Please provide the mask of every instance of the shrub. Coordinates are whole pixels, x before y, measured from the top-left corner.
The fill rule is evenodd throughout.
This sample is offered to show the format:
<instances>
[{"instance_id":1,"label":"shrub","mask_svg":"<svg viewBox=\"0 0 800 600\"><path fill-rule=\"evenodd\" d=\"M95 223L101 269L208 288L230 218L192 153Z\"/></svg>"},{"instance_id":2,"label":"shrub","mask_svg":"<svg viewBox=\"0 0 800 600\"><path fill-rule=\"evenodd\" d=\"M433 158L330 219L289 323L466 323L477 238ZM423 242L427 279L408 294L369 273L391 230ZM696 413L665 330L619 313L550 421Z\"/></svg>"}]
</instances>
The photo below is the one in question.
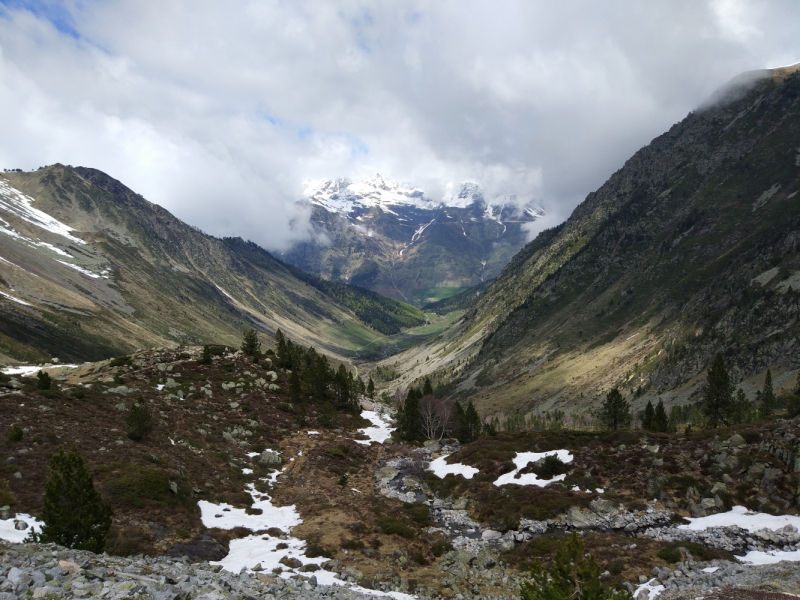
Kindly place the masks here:
<instances>
[{"instance_id":1,"label":"shrub","mask_svg":"<svg viewBox=\"0 0 800 600\"><path fill-rule=\"evenodd\" d=\"M377 518L377 524L383 533L389 535L396 534L406 538L410 538L414 537L415 533L413 529L407 525L400 519L396 517L385 515Z\"/></svg>"},{"instance_id":2,"label":"shrub","mask_svg":"<svg viewBox=\"0 0 800 600\"><path fill-rule=\"evenodd\" d=\"M356 550L363 549L365 546L364 541L358 540L347 539L342 541L341 548L348 550Z\"/></svg>"},{"instance_id":3,"label":"shrub","mask_svg":"<svg viewBox=\"0 0 800 600\"><path fill-rule=\"evenodd\" d=\"M198 364L212 364L212 356L211 349L209 345L204 345L201 357L197 360Z\"/></svg>"},{"instance_id":4,"label":"shrub","mask_svg":"<svg viewBox=\"0 0 800 600\"><path fill-rule=\"evenodd\" d=\"M43 371L39 371L37 374L37 380L38 378L36 389L39 390L51 390L52 381L49 374Z\"/></svg>"},{"instance_id":5,"label":"shrub","mask_svg":"<svg viewBox=\"0 0 800 600\"><path fill-rule=\"evenodd\" d=\"M404 508L406 512L416 524L423 526L428 526L430 523L430 510L428 506L424 504L413 502L415 503L405 503Z\"/></svg>"},{"instance_id":6,"label":"shrub","mask_svg":"<svg viewBox=\"0 0 800 600\"><path fill-rule=\"evenodd\" d=\"M566 472L567 468L564 462L556 455L549 455L544 458L541 464L538 475L545 480L551 479L556 476Z\"/></svg>"},{"instance_id":7,"label":"shrub","mask_svg":"<svg viewBox=\"0 0 800 600\"><path fill-rule=\"evenodd\" d=\"M141 397L131 408L126 419L128 430L127 434L129 439L136 441L141 441L152 431L152 416L147 406Z\"/></svg>"},{"instance_id":8,"label":"shrub","mask_svg":"<svg viewBox=\"0 0 800 600\"><path fill-rule=\"evenodd\" d=\"M306 557L311 558L323 557L329 559L333 557L333 553L323 547L316 544L312 544L307 547L305 554Z\"/></svg>"},{"instance_id":9,"label":"shrub","mask_svg":"<svg viewBox=\"0 0 800 600\"><path fill-rule=\"evenodd\" d=\"M106 537L112 522L112 510L109 504L105 503L94 487L93 479L75 445L67 454L62 448L50 459L51 477L46 485L41 517L44 522L39 539L46 543L54 543L71 548L100 553L104 550Z\"/></svg>"},{"instance_id":10,"label":"shrub","mask_svg":"<svg viewBox=\"0 0 800 600\"><path fill-rule=\"evenodd\" d=\"M169 481L166 475L160 471L133 465L118 465L118 471L105 483L105 490L108 498L115 505L125 505L139 508L143 507L146 501L162 502L170 499L171 493L169 487Z\"/></svg>"},{"instance_id":11,"label":"shrub","mask_svg":"<svg viewBox=\"0 0 800 600\"><path fill-rule=\"evenodd\" d=\"M572 535L557 547L554 559L554 566L548 571L543 568L540 559L536 560L530 572L530 579L521 584L521 597L525 600L558 600L562 599L581 600L630 600L631 594L626 591L605 590L600 580L600 569L593 557L589 554L585 554L585 544L574 530Z\"/></svg>"},{"instance_id":12,"label":"shrub","mask_svg":"<svg viewBox=\"0 0 800 600\"><path fill-rule=\"evenodd\" d=\"M132 360L130 356L124 355L115 358L110 361L109 364L110 367L115 367L124 366L130 364Z\"/></svg>"},{"instance_id":13,"label":"shrub","mask_svg":"<svg viewBox=\"0 0 800 600\"><path fill-rule=\"evenodd\" d=\"M448 541L443 540L435 541L431 548L431 553L436 557L441 557L445 553L450 551L453 549L452 544Z\"/></svg>"},{"instance_id":14,"label":"shrub","mask_svg":"<svg viewBox=\"0 0 800 600\"><path fill-rule=\"evenodd\" d=\"M8 435L8 441L11 443L16 443L22 440L24 433L22 429L18 424L13 424L11 429Z\"/></svg>"},{"instance_id":15,"label":"shrub","mask_svg":"<svg viewBox=\"0 0 800 600\"><path fill-rule=\"evenodd\" d=\"M671 546L663 548L658 551L657 556L668 563L672 564L682 561L682 556L680 550L676 547Z\"/></svg>"}]
</instances>

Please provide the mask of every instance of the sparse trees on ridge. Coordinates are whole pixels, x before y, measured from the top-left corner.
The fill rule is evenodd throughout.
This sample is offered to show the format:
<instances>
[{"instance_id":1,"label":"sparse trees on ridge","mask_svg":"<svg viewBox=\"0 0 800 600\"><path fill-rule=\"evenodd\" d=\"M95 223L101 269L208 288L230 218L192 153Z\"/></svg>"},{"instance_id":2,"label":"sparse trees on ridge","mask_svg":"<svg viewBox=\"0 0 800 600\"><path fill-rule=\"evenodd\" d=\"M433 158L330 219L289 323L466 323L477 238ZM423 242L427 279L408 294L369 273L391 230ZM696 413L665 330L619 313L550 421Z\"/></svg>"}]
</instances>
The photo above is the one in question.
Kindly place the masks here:
<instances>
[{"instance_id":1,"label":"sparse trees on ridge","mask_svg":"<svg viewBox=\"0 0 800 600\"><path fill-rule=\"evenodd\" d=\"M261 345L257 332L252 328L244 331L242 338L241 351L246 355L252 357L255 362L258 358L260 353Z\"/></svg>"}]
</instances>

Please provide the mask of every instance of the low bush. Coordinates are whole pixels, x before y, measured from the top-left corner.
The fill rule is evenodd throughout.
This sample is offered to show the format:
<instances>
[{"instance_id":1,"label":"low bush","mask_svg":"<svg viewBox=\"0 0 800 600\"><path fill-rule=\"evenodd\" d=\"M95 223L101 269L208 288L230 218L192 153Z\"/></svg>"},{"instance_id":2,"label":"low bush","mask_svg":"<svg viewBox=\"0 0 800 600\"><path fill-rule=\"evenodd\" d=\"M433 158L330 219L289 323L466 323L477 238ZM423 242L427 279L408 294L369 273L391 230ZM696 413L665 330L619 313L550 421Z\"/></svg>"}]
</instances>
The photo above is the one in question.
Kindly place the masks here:
<instances>
[{"instance_id":1,"label":"low bush","mask_svg":"<svg viewBox=\"0 0 800 600\"><path fill-rule=\"evenodd\" d=\"M385 515L377 517L377 522L378 526L383 533L389 535L395 534L405 538L411 538L415 536L415 531L400 519L392 516Z\"/></svg>"}]
</instances>

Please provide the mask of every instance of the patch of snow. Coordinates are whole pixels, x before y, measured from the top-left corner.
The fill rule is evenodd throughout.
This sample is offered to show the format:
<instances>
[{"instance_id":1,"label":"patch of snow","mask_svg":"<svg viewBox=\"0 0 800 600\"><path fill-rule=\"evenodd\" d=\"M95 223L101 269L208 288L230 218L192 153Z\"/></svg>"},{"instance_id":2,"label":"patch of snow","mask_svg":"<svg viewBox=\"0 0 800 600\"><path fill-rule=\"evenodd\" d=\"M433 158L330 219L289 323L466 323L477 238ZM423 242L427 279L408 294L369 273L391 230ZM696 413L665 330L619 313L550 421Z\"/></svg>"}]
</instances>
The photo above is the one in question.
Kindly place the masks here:
<instances>
[{"instance_id":1,"label":"patch of snow","mask_svg":"<svg viewBox=\"0 0 800 600\"><path fill-rule=\"evenodd\" d=\"M777 516L764 513L754 513L742 506L734 506L730 511L697 518L689 518L690 524L680 525L678 529L685 529L699 531L713 527L737 526L752 532L762 529L776 530L791 524L800 530L800 516L782 515Z\"/></svg>"},{"instance_id":2,"label":"patch of snow","mask_svg":"<svg viewBox=\"0 0 800 600\"><path fill-rule=\"evenodd\" d=\"M710 567L707 567L702 569L702 572L711 574L712 573L716 572L719 568L720 567L714 566Z\"/></svg>"},{"instance_id":3,"label":"patch of snow","mask_svg":"<svg viewBox=\"0 0 800 600\"><path fill-rule=\"evenodd\" d=\"M51 232L64 237L75 243L86 245L85 241L72 235L75 230L32 206L34 199L13 188L5 181L0 179L0 208L32 224Z\"/></svg>"},{"instance_id":4,"label":"patch of snow","mask_svg":"<svg viewBox=\"0 0 800 600\"><path fill-rule=\"evenodd\" d=\"M741 562L754 565L765 565L774 564L783 561L787 561L796 562L800 561L800 549L793 551L777 551L771 552L751 551L742 557L738 557Z\"/></svg>"},{"instance_id":5,"label":"patch of snow","mask_svg":"<svg viewBox=\"0 0 800 600\"><path fill-rule=\"evenodd\" d=\"M648 600L652 600L662 593L665 589L665 585L657 584L657 580L653 578L646 583L639 585L633 593L633 597L636 598L642 590L647 590L649 594L648 596Z\"/></svg>"},{"instance_id":6,"label":"patch of snow","mask_svg":"<svg viewBox=\"0 0 800 600\"><path fill-rule=\"evenodd\" d=\"M252 474L253 473L253 469L247 468L242 468L242 473L246 475Z\"/></svg>"},{"instance_id":7,"label":"patch of snow","mask_svg":"<svg viewBox=\"0 0 800 600\"><path fill-rule=\"evenodd\" d=\"M171 445L176 445L175 441L170 437L168 437L168 438L171 443Z\"/></svg>"},{"instance_id":8,"label":"patch of snow","mask_svg":"<svg viewBox=\"0 0 800 600\"><path fill-rule=\"evenodd\" d=\"M99 275L87 269L85 269L77 265L63 261L59 260L55 261L76 270L81 273L89 277L94 278L99 278Z\"/></svg>"},{"instance_id":9,"label":"patch of snow","mask_svg":"<svg viewBox=\"0 0 800 600\"><path fill-rule=\"evenodd\" d=\"M351 488L351 492L352 491L356 492L360 494L362 493L364 493L359 490L355 488Z\"/></svg>"},{"instance_id":10,"label":"patch of snow","mask_svg":"<svg viewBox=\"0 0 800 600\"><path fill-rule=\"evenodd\" d=\"M513 461L516 467L514 471L501 475L494 483L495 486L500 486L508 484L525 485L531 485L543 487L552 482L562 481L566 476L565 474L559 475L547 480L542 480L534 473L527 473L518 476L519 472L529 464L540 460L548 456L555 455L564 463L570 463L573 459L571 452L564 450L558 450L547 452L529 452L517 453Z\"/></svg>"},{"instance_id":11,"label":"patch of snow","mask_svg":"<svg viewBox=\"0 0 800 600\"><path fill-rule=\"evenodd\" d=\"M261 454L257 452L250 452L245 455L249 458L252 458Z\"/></svg>"},{"instance_id":12,"label":"patch of snow","mask_svg":"<svg viewBox=\"0 0 800 600\"><path fill-rule=\"evenodd\" d=\"M16 303L26 306L32 306L32 305L22 300L3 292L0 292L0 295Z\"/></svg>"},{"instance_id":13,"label":"patch of snow","mask_svg":"<svg viewBox=\"0 0 800 600\"><path fill-rule=\"evenodd\" d=\"M435 218L428 223L420 226L415 232L412 237L411 242L412 243L417 240L421 236L425 229L435 222Z\"/></svg>"},{"instance_id":14,"label":"patch of snow","mask_svg":"<svg viewBox=\"0 0 800 600\"><path fill-rule=\"evenodd\" d=\"M307 431L307 434L310 435L319 435L319 431Z\"/></svg>"},{"instance_id":15,"label":"patch of snow","mask_svg":"<svg viewBox=\"0 0 800 600\"><path fill-rule=\"evenodd\" d=\"M356 440L356 443L367 445L371 444L372 442L383 443L391 437L391 433L396 429L390 426L390 419L388 415L372 411L363 410L361 414L361 417L370 421L375 426L359 429L359 431L368 437L368 440Z\"/></svg>"},{"instance_id":16,"label":"patch of snow","mask_svg":"<svg viewBox=\"0 0 800 600\"><path fill-rule=\"evenodd\" d=\"M166 384L157 384L156 387L157 391L161 391L164 389L165 385Z\"/></svg>"},{"instance_id":17,"label":"patch of snow","mask_svg":"<svg viewBox=\"0 0 800 600\"><path fill-rule=\"evenodd\" d=\"M449 464L445 462L448 455L444 455L430 462L428 469L441 479L445 478L448 474L461 475L466 479L472 479L473 476L479 472L479 469L459 463Z\"/></svg>"},{"instance_id":18,"label":"patch of snow","mask_svg":"<svg viewBox=\"0 0 800 600\"><path fill-rule=\"evenodd\" d=\"M16 517L5 520L0 520L0 539L15 543L21 543L28 536L32 529L40 534L43 522L39 521L34 517L25 513L17 513ZM23 530L16 530L14 524L15 520L23 521L30 526Z\"/></svg>"}]
</instances>

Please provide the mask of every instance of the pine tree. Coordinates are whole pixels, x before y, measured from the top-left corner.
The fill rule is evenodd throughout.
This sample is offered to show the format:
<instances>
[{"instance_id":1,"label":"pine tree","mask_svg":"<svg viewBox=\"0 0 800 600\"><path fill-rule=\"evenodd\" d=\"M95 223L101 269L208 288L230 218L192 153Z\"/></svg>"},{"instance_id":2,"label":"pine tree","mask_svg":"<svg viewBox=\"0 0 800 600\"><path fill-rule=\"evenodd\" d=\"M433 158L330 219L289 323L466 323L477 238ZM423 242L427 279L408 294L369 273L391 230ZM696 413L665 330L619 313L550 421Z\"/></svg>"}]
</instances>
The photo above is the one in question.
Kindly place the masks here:
<instances>
[{"instance_id":1,"label":"pine tree","mask_svg":"<svg viewBox=\"0 0 800 600\"><path fill-rule=\"evenodd\" d=\"M669 431L669 419L666 412L663 401L660 398L654 413L653 424L653 431L665 433Z\"/></svg>"},{"instance_id":2,"label":"pine tree","mask_svg":"<svg viewBox=\"0 0 800 600\"><path fill-rule=\"evenodd\" d=\"M296 369L291 372L289 379L289 387L290 399L294 402L302 402L302 389L301 382L298 369Z\"/></svg>"},{"instance_id":3,"label":"pine tree","mask_svg":"<svg viewBox=\"0 0 800 600\"><path fill-rule=\"evenodd\" d=\"M277 367L284 367L284 362L286 359L287 350L286 345L286 341L285 337L280 328L278 328L275 334L275 338L277 358Z\"/></svg>"},{"instance_id":4,"label":"pine tree","mask_svg":"<svg viewBox=\"0 0 800 600\"><path fill-rule=\"evenodd\" d=\"M433 389L432 384L429 378L426 377L423 384L422 395L424 396L429 395L433 395Z\"/></svg>"},{"instance_id":5,"label":"pine tree","mask_svg":"<svg viewBox=\"0 0 800 600\"><path fill-rule=\"evenodd\" d=\"M651 401L649 399L644 412L642 420L642 429L649 431L653 431L653 426L655 411Z\"/></svg>"},{"instance_id":6,"label":"pine tree","mask_svg":"<svg viewBox=\"0 0 800 600\"><path fill-rule=\"evenodd\" d=\"M374 399L375 386L374 382L371 376L370 376L366 389L367 395L370 399Z\"/></svg>"},{"instance_id":7,"label":"pine tree","mask_svg":"<svg viewBox=\"0 0 800 600\"><path fill-rule=\"evenodd\" d=\"M707 374L707 384L704 389L703 406L703 412L709 427L713 428L729 424L733 400L732 396L734 388L723 357L721 353L717 354Z\"/></svg>"},{"instance_id":8,"label":"pine tree","mask_svg":"<svg viewBox=\"0 0 800 600\"><path fill-rule=\"evenodd\" d=\"M631 594L626 591L617 591L604 588L600 579L600 568L593 556L585 554L585 544L574 529L572 535L558 546L555 554L553 567L548 571L543 568L540 559L536 560L530 572L530 579L521 584L521 596L523 600L631 600Z\"/></svg>"},{"instance_id":9,"label":"pine tree","mask_svg":"<svg viewBox=\"0 0 800 600\"><path fill-rule=\"evenodd\" d=\"M45 543L55 543L66 547L100 553L104 551L105 539L112 522L112 510L110 505L104 502L94 487L93 480L77 448L73 445L69 453L65 453L62 447L50 460L51 476L45 487L41 517L44 522L39 539Z\"/></svg>"},{"instance_id":10,"label":"pine tree","mask_svg":"<svg viewBox=\"0 0 800 600\"><path fill-rule=\"evenodd\" d=\"M630 427L632 418L629 404L623 397L617 388L613 388L607 395L599 414L599 419L607 429L615 430Z\"/></svg>"},{"instance_id":11,"label":"pine tree","mask_svg":"<svg viewBox=\"0 0 800 600\"><path fill-rule=\"evenodd\" d=\"M767 369L765 380L761 395L761 405L759 411L759 416L762 418L769 418L773 413L776 407L777 402L773 387L772 378L770 369Z\"/></svg>"},{"instance_id":12,"label":"pine tree","mask_svg":"<svg viewBox=\"0 0 800 600\"><path fill-rule=\"evenodd\" d=\"M204 345L201 357L197 360L198 364L212 364L212 357L211 350L209 345Z\"/></svg>"},{"instance_id":13,"label":"pine tree","mask_svg":"<svg viewBox=\"0 0 800 600\"><path fill-rule=\"evenodd\" d=\"M146 437L152 430L152 416L141 395L137 402L133 404L127 416L126 421L128 428L128 438L134 441L140 441Z\"/></svg>"},{"instance_id":14,"label":"pine tree","mask_svg":"<svg viewBox=\"0 0 800 600\"><path fill-rule=\"evenodd\" d=\"M421 393L417 389L412 387L408 391L405 401L401 403L401 407L397 416L398 433L401 439L409 441L418 440L422 438L421 427L421 415L419 407L419 401L421 397Z\"/></svg>"},{"instance_id":15,"label":"pine tree","mask_svg":"<svg viewBox=\"0 0 800 600\"><path fill-rule=\"evenodd\" d=\"M51 378L48 373L40 370L37 374L37 390L47 390L51 389L52 382Z\"/></svg>"},{"instance_id":16,"label":"pine tree","mask_svg":"<svg viewBox=\"0 0 800 600\"><path fill-rule=\"evenodd\" d=\"M754 407L752 402L748 400L743 390L740 387L737 391L736 396L732 403L730 414L730 424L735 425L749 422L753 420L755 415Z\"/></svg>"},{"instance_id":17,"label":"pine tree","mask_svg":"<svg viewBox=\"0 0 800 600\"><path fill-rule=\"evenodd\" d=\"M260 353L261 343L255 330L251 328L244 331L242 338L241 351L246 355L251 357L255 360L257 360Z\"/></svg>"}]
</instances>

